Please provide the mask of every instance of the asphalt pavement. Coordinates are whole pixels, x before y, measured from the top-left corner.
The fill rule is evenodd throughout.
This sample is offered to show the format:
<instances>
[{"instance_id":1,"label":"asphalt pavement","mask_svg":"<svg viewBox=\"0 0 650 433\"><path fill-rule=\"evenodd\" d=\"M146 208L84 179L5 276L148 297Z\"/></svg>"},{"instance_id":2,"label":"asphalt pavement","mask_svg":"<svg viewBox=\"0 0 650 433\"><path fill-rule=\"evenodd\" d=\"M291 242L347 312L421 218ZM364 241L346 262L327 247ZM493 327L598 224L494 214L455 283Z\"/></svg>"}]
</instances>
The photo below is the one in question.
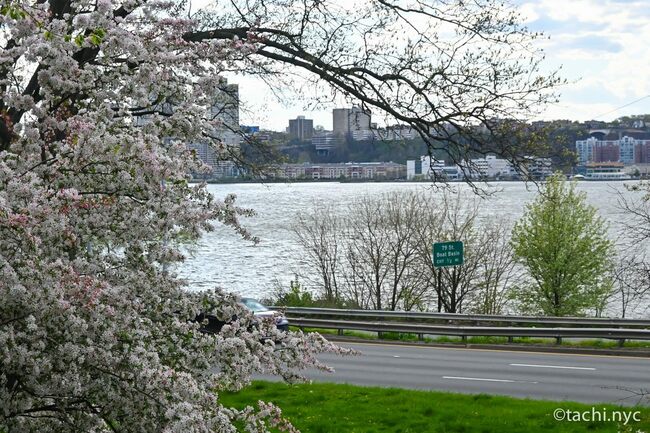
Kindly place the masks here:
<instances>
[{"instance_id":1,"label":"asphalt pavement","mask_svg":"<svg viewBox=\"0 0 650 433\"><path fill-rule=\"evenodd\" d=\"M336 370L333 374L313 370L307 371L307 377L312 380L362 385L396 387L426 390L440 390L464 393L486 393L538 399L575 401L592 403L601 402L624 404L636 404L639 400L638 393L650 392L650 359L616 356L564 354L474 349L409 346L369 343L341 343L340 346L355 348L361 355L343 357L325 354L318 358Z\"/></svg>"}]
</instances>

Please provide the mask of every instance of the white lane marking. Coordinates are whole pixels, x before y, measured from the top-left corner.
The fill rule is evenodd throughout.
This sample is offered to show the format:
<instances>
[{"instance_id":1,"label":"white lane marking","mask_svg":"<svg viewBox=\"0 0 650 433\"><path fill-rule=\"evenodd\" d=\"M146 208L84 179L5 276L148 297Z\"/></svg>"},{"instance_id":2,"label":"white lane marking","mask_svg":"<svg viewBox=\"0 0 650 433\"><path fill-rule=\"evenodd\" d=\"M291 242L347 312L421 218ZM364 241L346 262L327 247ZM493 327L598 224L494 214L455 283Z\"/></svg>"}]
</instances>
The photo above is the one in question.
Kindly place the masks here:
<instances>
[{"instance_id":1,"label":"white lane marking","mask_svg":"<svg viewBox=\"0 0 650 433\"><path fill-rule=\"evenodd\" d=\"M495 382L510 383L530 383L535 384L539 382L537 382L522 381L503 379L481 378L468 377L448 376L444 376L441 378L446 379L462 380L479 381Z\"/></svg>"},{"instance_id":2,"label":"white lane marking","mask_svg":"<svg viewBox=\"0 0 650 433\"><path fill-rule=\"evenodd\" d=\"M393 355L394 358L399 358L401 357L397 355Z\"/></svg>"},{"instance_id":3,"label":"white lane marking","mask_svg":"<svg viewBox=\"0 0 650 433\"><path fill-rule=\"evenodd\" d=\"M469 347L446 347L422 345L421 346L413 345L399 345L410 349L431 350L464 351L502 353L510 353L518 355L525 354L535 354L549 356L574 357L609 358L623 359L646 362L649 360L645 357L635 356L629 356L614 354L596 354L549 352L544 352L532 350L526 350L488 349ZM342 341L340 344L370 346L376 346L384 348L393 348L398 345L392 344L367 342L349 341Z\"/></svg>"},{"instance_id":4,"label":"white lane marking","mask_svg":"<svg viewBox=\"0 0 650 433\"><path fill-rule=\"evenodd\" d=\"M586 367L564 366L550 365L528 364L511 363L510 366L526 367L539 368L547 368L562 369L585 370L595 371L596 369L597 368Z\"/></svg>"}]
</instances>

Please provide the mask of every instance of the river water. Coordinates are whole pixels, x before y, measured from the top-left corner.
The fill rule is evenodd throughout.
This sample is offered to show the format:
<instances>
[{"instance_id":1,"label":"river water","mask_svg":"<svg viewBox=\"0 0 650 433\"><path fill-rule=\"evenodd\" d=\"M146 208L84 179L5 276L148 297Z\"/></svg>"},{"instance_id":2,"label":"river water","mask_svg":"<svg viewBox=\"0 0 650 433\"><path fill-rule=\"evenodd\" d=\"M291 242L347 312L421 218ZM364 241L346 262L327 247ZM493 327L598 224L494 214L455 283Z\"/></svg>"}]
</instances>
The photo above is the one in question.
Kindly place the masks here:
<instances>
[{"instance_id":1,"label":"river water","mask_svg":"<svg viewBox=\"0 0 650 433\"><path fill-rule=\"evenodd\" d=\"M275 285L280 284L287 289L295 273L304 271L301 248L293 238L290 228L297 213L309 211L318 202L331 205L340 212L344 212L349 202L362 195L380 196L385 193L402 190L414 190L431 189L431 185L424 183L320 183L313 182L284 184L213 184L208 186L209 191L220 198L230 193L236 194L238 206L255 209L258 215L242 220L243 224L255 235L262 239L258 246L243 240L229 228L218 225L215 231L205 234L201 241L188 252L188 260L177 269L180 276L188 280L191 288L197 289L218 286L245 296L261 298L270 293ZM616 241L623 230L625 221L629 219L618 204L620 194L628 199L641 199L641 193L628 191L624 185L633 185L634 181L622 182L580 182L577 189L586 192L588 202L597 207L599 212L609 223L609 236ZM484 216L496 216L514 221L522 215L525 205L536 197L538 193L535 185L518 182L492 182L489 187L492 194L486 198L481 198L480 211ZM452 186L471 196L470 188L464 184L453 184Z\"/></svg>"}]
</instances>

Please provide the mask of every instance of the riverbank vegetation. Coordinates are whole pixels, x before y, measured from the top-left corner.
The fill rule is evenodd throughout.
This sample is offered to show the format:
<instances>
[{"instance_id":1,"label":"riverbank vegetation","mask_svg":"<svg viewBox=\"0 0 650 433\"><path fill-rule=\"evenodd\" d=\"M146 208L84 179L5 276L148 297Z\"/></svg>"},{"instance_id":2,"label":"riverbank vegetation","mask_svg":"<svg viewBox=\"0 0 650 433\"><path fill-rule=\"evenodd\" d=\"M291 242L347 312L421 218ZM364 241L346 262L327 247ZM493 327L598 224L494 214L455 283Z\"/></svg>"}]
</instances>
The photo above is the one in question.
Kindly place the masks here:
<instances>
[{"instance_id":1,"label":"riverbank vegetation","mask_svg":"<svg viewBox=\"0 0 650 433\"><path fill-rule=\"evenodd\" d=\"M481 198L448 189L389 193L379 197L359 197L343 211L320 204L296 216L293 233L303 250L304 272L293 281L289 290L280 286L267 302L277 305L498 314L516 313L564 316L626 316L632 313L638 314L646 308L650 293L644 255L631 256L629 247L619 249L607 236L607 225L571 183L554 176L542 185L537 200L529 205L521 221L512 221L501 215L484 215L480 212ZM464 242L464 262L462 266L439 268L433 266L431 255L433 242L459 240Z\"/></svg>"},{"instance_id":2,"label":"riverbank vegetation","mask_svg":"<svg viewBox=\"0 0 650 433\"><path fill-rule=\"evenodd\" d=\"M319 277L315 280L306 280L307 285L319 288L312 297L315 304L326 305L345 304L359 308L399 310L423 310L432 308L440 311L459 312L468 307L486 313L497 313L501 311L506 299L506 289L515 275L507 237L509 227L506 222L493 220L479 222L479 203L470 196L455 195L445 192L435 195L429 193L401 192L386 195L379 198L361 197L355 200L342 216L324 206L318 206L310 213L299 214L293 232L305 251L304 261ZM434 268L431 262L431 246L436 240L463 240L465 247L465 264L461 267L441 269ZM296 298L300 288L294 285L292 298L285 293L277 293L279 303Z\"/></svg>"}]
</instances>

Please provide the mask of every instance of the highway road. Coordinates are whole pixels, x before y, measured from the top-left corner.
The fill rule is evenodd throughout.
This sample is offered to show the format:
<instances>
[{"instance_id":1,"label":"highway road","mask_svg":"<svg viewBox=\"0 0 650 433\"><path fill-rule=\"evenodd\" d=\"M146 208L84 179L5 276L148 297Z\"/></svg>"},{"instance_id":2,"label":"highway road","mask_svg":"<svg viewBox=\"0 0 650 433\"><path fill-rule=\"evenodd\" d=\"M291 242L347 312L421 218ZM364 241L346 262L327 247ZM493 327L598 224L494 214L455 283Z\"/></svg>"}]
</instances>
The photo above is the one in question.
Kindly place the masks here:
<instances>
[{"instance_id":1,"label":"highway road","mask_svg":"<svg viewBox=\"0 0 650 433\"><path fill-rule=\"evenodd\" d=\"M623 404L636 404L639 400L630 390L638 392L644 389L650 392L650 359L615 356L564 354L454 348L422 347L367 343L340 343L341 346L354 348L363 354L356 356L340 357L326 354L318 358L336 369L335 374L308 370L307 377L315 381L327 381L353 384L397 387L428 390L441 390L465 393L485 393L553 400L566 400L584 402L607 402Z\"/></svg>"}]
</instances>

